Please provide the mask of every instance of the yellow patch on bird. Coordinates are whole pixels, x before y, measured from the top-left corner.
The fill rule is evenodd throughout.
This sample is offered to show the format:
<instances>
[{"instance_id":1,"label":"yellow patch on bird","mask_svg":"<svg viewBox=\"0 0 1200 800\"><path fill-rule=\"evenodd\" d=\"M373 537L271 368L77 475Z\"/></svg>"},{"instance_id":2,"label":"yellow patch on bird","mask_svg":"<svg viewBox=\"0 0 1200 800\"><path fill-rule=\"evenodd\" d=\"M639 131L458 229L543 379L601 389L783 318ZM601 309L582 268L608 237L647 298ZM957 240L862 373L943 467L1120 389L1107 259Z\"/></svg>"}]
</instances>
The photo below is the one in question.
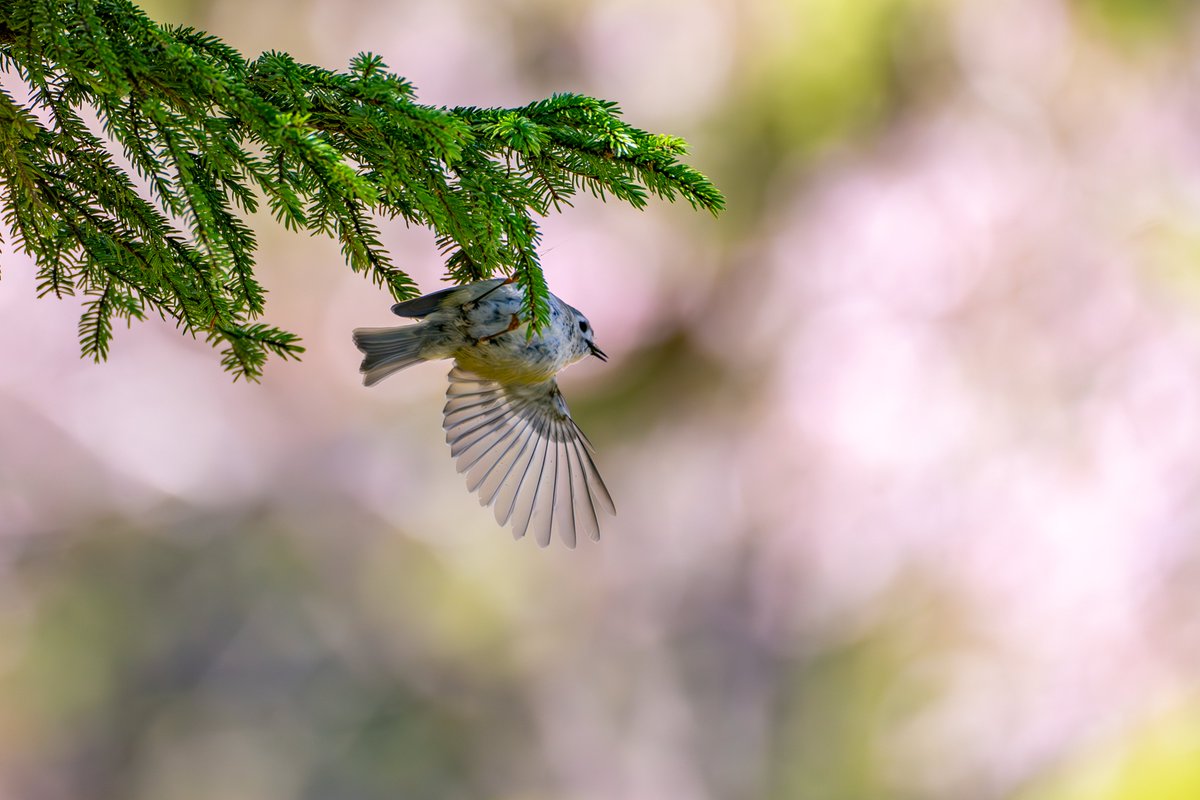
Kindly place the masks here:
<instances>
[{"instance_id":1,"label":"yellow patch on bird","mask_svg":"<svg viewBox=\"0 0 1200 800\"><path fill-rule=\"evenodd\" d=\"M504 384L520 383L525 384L540 383L552 379L557 371L557 365L549 365L516 361L509 356L503 357L484 348L476 347L464 347L455 354L455 361L463 369L485 378Z\"/></svg>"}]
</instances>

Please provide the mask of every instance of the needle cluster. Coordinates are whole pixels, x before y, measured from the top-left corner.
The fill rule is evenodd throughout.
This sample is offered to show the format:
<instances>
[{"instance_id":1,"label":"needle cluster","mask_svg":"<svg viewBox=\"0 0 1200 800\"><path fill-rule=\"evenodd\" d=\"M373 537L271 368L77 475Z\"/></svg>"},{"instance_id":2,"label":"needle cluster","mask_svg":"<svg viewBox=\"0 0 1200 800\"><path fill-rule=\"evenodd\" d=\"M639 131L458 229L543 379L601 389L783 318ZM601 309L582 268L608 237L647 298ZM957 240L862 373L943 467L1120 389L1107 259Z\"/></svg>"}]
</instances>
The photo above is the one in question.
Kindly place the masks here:
<instances>
[{"instance_id":1,"label":"needle cluster","mask_svg":"<svg viewBox=\"0 0 1200 800\"><path fill-rule=\"evenodd\" d=\"M623 122L616 104L576 94L559 94L517 109L443 108L416 103L414 87L371 53L358 54L344 73L298 62L286 53L268 52L251 61L212 35L189 28L158 25L128 0L5 0L0 9L0 235L35 259L41 295L85 297L79 332L83 356L105 359L115 319L130 322L154 313L222 349L222 363L236 378L258 379L268 355L296 358L303 350L297 335L258 321L265 309L265 291L254 275L255 236L243 218L264 203L286 228L336 237L348 265L402 300L417 295L413 280L390 260L374 220L397 217L434 230L451 278L462 284L499 274L514 275L526 290L527 315L536 330L548 319L548 292L538 259L539 218L568 206L579 189L644 207L650 194L718 213L724 200L707 178L680 161L687 149L682 139L648 133Z\"/></svg>"}]
</instances>

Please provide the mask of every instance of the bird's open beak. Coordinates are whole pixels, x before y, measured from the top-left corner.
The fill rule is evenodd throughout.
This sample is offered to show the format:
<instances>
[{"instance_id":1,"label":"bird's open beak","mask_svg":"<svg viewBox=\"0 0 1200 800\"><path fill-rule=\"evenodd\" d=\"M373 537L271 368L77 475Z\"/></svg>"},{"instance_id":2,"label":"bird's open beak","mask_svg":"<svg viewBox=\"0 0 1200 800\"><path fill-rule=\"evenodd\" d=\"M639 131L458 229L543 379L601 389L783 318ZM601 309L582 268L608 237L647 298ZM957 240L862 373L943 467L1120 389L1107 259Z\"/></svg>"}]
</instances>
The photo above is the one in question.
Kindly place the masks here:
<instances>
[{"instance_id":1,"label":"bird's open beak","mask_svg":"<svg viewBox=\"0 0 1200 800\"><path fill-rule=\"evenodd\" d=\"M587 345L592 355L603 361L607 361L607 357L605 353L593 343L588 343Z\"/></svg>"}]
</instances>

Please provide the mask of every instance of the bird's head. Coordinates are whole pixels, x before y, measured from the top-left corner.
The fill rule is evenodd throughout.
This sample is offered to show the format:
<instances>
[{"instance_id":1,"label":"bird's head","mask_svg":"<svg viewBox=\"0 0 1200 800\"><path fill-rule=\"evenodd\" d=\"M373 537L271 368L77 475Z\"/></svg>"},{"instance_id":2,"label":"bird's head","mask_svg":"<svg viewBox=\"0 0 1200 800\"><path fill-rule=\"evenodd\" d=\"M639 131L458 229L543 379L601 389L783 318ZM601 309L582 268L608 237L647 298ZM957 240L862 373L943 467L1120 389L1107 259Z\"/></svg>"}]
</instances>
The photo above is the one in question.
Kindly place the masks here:
<instances>
[{"instance_id":1,"label":"bird's head","mask_svg":"<svg viewBox=\"0 0 1200 800\"><path fill-rule=\"evenodd\" d=\"M570 306L573 318L573 326L572 336L575 342L577 355L581 358L589 355L594 356L603 361L607 361L607 355L594 343L594 332L590 322L583 314Z\"/></svg>"}]
</instances>

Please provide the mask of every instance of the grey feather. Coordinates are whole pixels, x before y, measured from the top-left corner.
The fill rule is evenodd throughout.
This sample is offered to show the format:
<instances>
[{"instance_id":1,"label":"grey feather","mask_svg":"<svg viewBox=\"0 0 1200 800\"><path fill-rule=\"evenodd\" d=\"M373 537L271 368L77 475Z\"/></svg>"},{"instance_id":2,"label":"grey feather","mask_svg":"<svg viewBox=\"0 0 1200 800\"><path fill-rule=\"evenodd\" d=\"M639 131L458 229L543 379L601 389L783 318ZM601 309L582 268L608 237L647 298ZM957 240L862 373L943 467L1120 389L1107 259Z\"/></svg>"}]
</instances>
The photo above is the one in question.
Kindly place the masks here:
<instances>
[{"instance_id":1,"label":"grey feather","mask_svg":"<svg viewBox=\"0 0 1200 800\"><path fill-rule=\"evenodd\" d=\"M530 532L542 547L556 537L573 548L580 532L593 539L599 539L598 507L615 514L609 493L593 462L586 439L574 423L554 380L533 384L505 385L479 377L457 366L450 372L444 416L445 435L460 472L466 473L468 490L478 493L481 505L492 505L498 523L512 526L514 537L520 538Z\"/></svg>"},{"instance_id":2,"label":"grey feather","mask_svg":"<svg viewBox=\"0 0 1200 800\"><path fill-rule=\"evenodd\" d=\"M364 385L371 386L393 373L424 360L421 355L424 339L420 325L398 328L360 328L353 331L354 344L365 354L359 370L364 374Z\"/></svg>"},{"instance_id":3,"label":"grey feather","mask_svg":"<svg viewBox=\"0 0 1200 800\"><path fill-rule=\"evenodd\" d=\"M452 300L454 304L476 302L507 283L507 279L491 279L473 283L466 286L454 286L433 292L414 299L394 304L391 308L392 312L398 316L410 318L423 318L442 308L455 295L460 295Z\"/></svg>"},{"instance_id":4,"label":"grey feather","mask_svg":"<svg viewBox=\"0 0 1200 800\"><path fill-rule=\"evenodd\" d=\"M422 318L436 311L447 297L457 291L461 291L462 287L452 286L414 299L394 304L391 308L392 313L398 316L410 318Z\"/></svg>"}]
</instances>

